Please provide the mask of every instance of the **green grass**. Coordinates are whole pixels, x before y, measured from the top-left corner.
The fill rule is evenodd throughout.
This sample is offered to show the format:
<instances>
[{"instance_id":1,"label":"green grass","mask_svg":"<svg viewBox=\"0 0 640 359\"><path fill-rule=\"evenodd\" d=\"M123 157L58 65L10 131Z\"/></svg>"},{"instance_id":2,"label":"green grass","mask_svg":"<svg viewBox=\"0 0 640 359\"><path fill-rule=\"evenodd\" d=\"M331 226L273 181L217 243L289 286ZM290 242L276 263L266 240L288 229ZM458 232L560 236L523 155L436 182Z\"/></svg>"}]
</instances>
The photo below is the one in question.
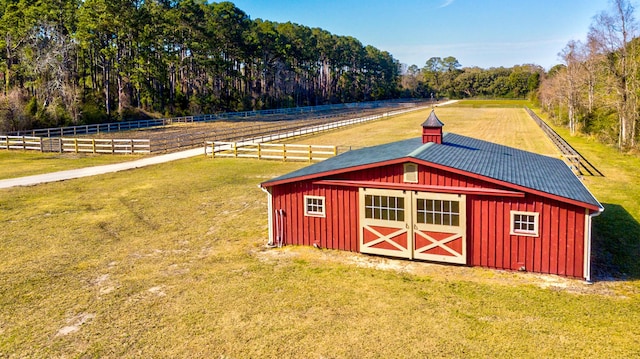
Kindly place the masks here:
<instances>
[{"instance_id":1,"label":"green grass","mask_svg":"<svg viewBox=\"0 0 640 359\"><path fill-rule=\"evenodd\" d=\"M0 179L14 178L58 171L123 162L140 158L138 155L99 155L77 154L44 153L33 151L14 151L0 150Z\"/></svg>"},{"instance_id":2,"label":"green grass","mask_svg":"<svg viewBox=\"0 0 640 359\"><path fill-rule=\"evenodd\" d=\"M181 357L224 358L267 357L459 357L559 357L565 358L636 357L640 354L640 284L636 281L598 282L591 285L556 277L387 259L344 252L301 247L264 250L267 235L266 196L258 187L258 183L307 164L269 161L195 158L130 171L25 188L0 189L0 357ZM600 200L618 204L638 219L626 196L640 188L635 180L622 176L605 189L611 168L601 167L608 177L601 182L587 182ZM600 153L618 172L631 171L636 162L584 139L575 138L577 149L585 140L585 152ZM380 136L395 137L399 119L375 122ZM441 114L437 112L450 132L457 132L454 119ZM336 140L346 137L343 131L332 133Z\"/></svg>"},{"instance_id":3,"label":"green grass","mask_svg":"<svg viewBox=\"0 0 640 359\"><path fill-rule=\"evenodd\" d=\"M93 179L84 179L3 191L0 201L3 235L0 250L0 354L21 356L172 357L190 355L198 357L496 357L572 357L623 356L640 350L636 328L640 315L640 301L637 293L628 298L595 293L580 294L537 287L535 277L477 269L412 263L418 274L362 268L349 262L355 254L300 248L264 251L261 247L266 241L266 202L256 184L270 177L298 168L301 164L245 160L208 160L199 158ZM87 321L67 336L58 334L61 329L80 323L83 316ZM593 288L573 282L581 291Z\"/></svg>"},{"instance_id":4,"label":"green grass","mask_svg":"<svg viewBox=\"0 0 640 359\"><path fill-rule=\"evenodd\" d=\"M514 99L511 100L507 99L485 100L479 99L473 99L469 100L461 100L453 105L457 107L478 108L514 108L533 107L533 104L530 100Z\"/></svg>"}]
</instances>

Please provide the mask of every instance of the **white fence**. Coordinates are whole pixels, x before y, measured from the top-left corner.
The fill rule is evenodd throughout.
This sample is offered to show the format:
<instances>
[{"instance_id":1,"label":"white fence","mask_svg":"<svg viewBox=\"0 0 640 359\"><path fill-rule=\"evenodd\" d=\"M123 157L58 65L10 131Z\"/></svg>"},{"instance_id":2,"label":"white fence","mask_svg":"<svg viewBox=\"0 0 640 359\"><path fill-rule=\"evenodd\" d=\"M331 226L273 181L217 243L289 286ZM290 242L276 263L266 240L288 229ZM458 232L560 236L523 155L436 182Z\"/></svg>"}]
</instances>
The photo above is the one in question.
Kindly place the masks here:
<instances>
[{"instance_id":1,"label":"white fence","mask_svg":"<svg viewBox=\"0 0 640 359\"><path fill-rule=\"evenodd\" d=\"M146 154L150 153L150 140L146 139L94 139L72 138L60 138L60 144L61 152L87 153L100 154L98 153L121 154Z\"/></svg>"},{"instance_id":2,"label":"white fence","mask_svg":"<svg viewBox=\"0 0 640 359\"><path fill-rule=\"evenodd\" d=\"M0 136L0 149L5 149L9 150L13 149L22 150L37 150L41 151L42 147L42 143L41 138L37 137L23 136Z\"/></svg>"},{"instance_id":3,"label":"white fence","mask_svg":"<svg viewBox=\"0 0 640 359\"><path fill-rule=\"evenodd\" d=\"M212 158L221 157L249 158L266 159L276 159L285 161L289 160L298 161L321 161L337 155L337 146L332 146L310 145L288 144L245 143L229 142L212 142L208 141L205 148L206 154L212 156Z\"/></svg>"}]
</instances>

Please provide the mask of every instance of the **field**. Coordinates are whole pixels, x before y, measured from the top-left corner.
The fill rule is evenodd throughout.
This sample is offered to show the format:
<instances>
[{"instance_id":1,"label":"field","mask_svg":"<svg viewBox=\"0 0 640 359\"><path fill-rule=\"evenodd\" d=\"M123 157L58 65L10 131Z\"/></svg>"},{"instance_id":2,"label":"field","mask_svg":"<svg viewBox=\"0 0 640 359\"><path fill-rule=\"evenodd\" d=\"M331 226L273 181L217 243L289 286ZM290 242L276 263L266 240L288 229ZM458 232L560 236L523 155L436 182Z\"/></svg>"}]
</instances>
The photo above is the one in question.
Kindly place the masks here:
<instances>
[{"instance_id":1,"label":"field","mask_svg":"<svg viewBox=\"0 0 640 359\"><path fill-rule=\"evenodd\" d=\"M12 151L0 150L0 179L14 178L52 172L109 164L138 159L141 157L137 155L93 155L49 153L44 153L33 151Z\"/></svg>"},{"instance_id":2,"label":"field","mask_svg":"<svg viewBox=\"0 0 640 359\"><path fill-rule=\"evenodd\" d=\"M0 190L0 358L27 357L193 357L214 358L279 357L354 358L381 357L560 357L565 358L636 357L640 355L640 284L637 269L629 259L638 241L640 179L635 174L640 161L582 138L568 138L571 143L605 173L606 178L586 178L588 186L607 208L595 225L602 253L613 267L621 264L629 277L625 280L601 280L591 285L560 277L403 261L336 251L299 247L264 250L267 235L266 196L258 187L259 183L307 164L269 161L195 158L114 174L31 187ZM455 106L436 109L447 131L466 134L557 156L549 141L534 134L538 131L522 110ZM304 143L362 146L420 135L419 126L429 111L295 140ZM16 168L31 161L21 153L13 153ZM612 244L610 238L623 238Z\"/></svg>"}]
</instances>

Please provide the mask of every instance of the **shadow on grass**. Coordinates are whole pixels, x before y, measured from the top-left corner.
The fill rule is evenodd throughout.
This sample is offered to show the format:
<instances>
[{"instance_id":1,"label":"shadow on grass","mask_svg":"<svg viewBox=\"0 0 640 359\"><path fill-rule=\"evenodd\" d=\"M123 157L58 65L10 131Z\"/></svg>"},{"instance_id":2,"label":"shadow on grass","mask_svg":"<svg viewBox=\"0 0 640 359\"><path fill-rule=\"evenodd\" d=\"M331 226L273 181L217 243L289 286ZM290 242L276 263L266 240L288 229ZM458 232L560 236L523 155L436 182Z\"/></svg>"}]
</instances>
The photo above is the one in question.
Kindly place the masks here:
<instances>
[{"instance_id":1,"label":"shadow on grass","mask_svg":"<svg viewBox=\"0 0 640 359\"><path fill-rule=\"evenodd\" d=\"M594 279L599 281L629 279L640 279L640 224L622 206L615 204L604 204L605 210L600 216L593 218L592 251L592 257L593 263L592 272Z\"/></svg>"}]
</instances>

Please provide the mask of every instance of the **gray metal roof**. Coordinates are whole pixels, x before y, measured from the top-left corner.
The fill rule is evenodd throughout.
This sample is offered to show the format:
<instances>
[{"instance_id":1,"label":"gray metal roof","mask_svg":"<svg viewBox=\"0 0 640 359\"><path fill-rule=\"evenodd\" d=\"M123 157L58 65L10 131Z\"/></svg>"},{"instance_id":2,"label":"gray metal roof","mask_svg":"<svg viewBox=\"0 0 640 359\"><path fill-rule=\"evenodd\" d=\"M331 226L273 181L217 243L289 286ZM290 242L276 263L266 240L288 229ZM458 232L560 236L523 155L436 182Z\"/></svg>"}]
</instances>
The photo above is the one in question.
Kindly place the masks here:
<instances>
[{"instance_id":1,"label":"gray metal roof","mask_svg":"<svg viewBox=\"0 0 640 359\"><path fill-rule=\"evenodd\" d=\"M433 109L427 119L423 122L421 126L424 127L443 127L444 123L441 122L436 115L434 110Z\"/></svg>"},{"instance_id":2,"label":"gray metal roof","mask_svg":"<svg viewBox=\"0 0 640 359\"><path fill-rule=\"evenodd\" d=\"M351 168L405 158L411 158L471 173L569 199L596 206L602 208L600 204L571 170L562 160L452 133L444 133L442 144L431 143L423 144L420 137L351 151L265 182L263 186L268 187L270 182L278 182L303 177L321 177L322 173L339 171L346 172Z\"/></svg>"}]
</instances>

